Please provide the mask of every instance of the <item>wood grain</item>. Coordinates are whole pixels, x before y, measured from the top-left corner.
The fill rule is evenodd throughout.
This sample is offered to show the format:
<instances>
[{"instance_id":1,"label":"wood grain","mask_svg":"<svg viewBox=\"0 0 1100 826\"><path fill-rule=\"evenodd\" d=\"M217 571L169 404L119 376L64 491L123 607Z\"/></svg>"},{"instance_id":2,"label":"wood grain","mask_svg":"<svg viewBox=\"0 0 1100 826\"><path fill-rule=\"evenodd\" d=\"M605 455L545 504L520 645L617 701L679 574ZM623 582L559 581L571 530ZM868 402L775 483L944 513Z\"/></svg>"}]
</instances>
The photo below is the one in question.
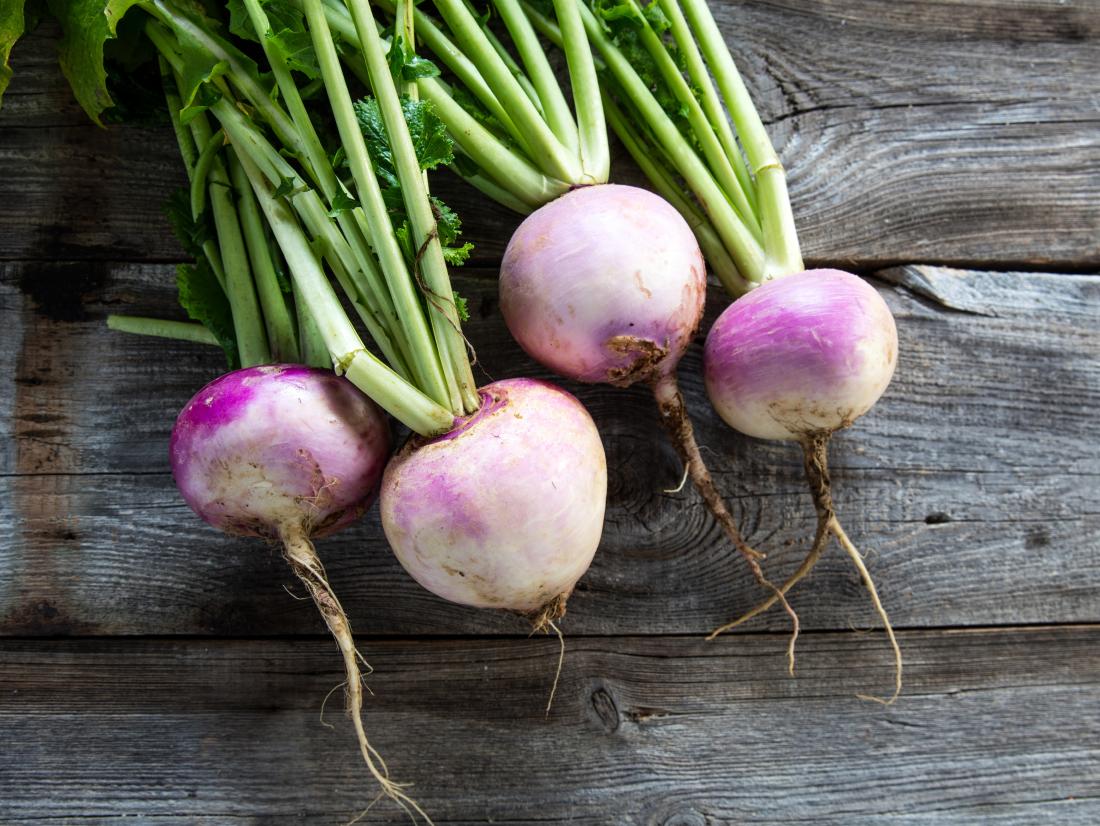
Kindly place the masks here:
<instances>
[{"instance_id":1,"label":"wood grain","mask_svg":"<svg viewBox=\"0 0 1100 826\"><path fill-rule=\"evenodd\" d=\"M556 657L556 642L547 639L478 641L360 640L373 666L366 720L372 741L438 824L551 823L693 826L758 823L1092 824L1100 820L1100 629L1095 627L904 633L909 691L895 707L885 708L852 696L889 681L888 667L860 639L844 633L807 636L798 679L789 679L773 652L779 637L728 638L710 645L693 637L571 639L555 704L548 719L543 711ZM337 695L328 701L327 730L318 719L323 699L342 677L335 649L327 639L293 641L0 641L0 724L5 732L5 758L0 769L0 818L5 824L138 822L204 824L343 823L368 803L374 792L357 759ZM395 810L379 804L365 821L405 823Z\"/></svg>"},{"instance_id":2,"label":"wood grain","mask_svg":"<svg viewBox=\"0 0 1100 826\"><path fill-rule=\"evenodd\" d=\"M872 414L836 439L832 461L841 514L862 546L895 622L904 627L1093 621L1100 613L1100 421L1100 279L1069 275L992 273L909 266L880 273L880 287L899 321L901 362L893 386ZM106 311L179 315L173 304L171 267L147 265L21 264L0 269L0 369L15 378L15 392L0 406L0 519L13 525L0 539L0 616L1 634L290 634L322 630L312 608L283 593L293 581L277 553L256 542L224 538L200 522L179 499L168 473L165 444L177 410L223 367L213 349L113 334L102 325ZM566 631L576 634L702 633L758 600L759 594L692 492L667 495L681 473L645 391L570 385L593 413L605 438L611 472L608 516L602 548L571 602ZM813 529L795 449L742 438L723 425L705 401L697 345L682 364L681 377L708 460L751 540L771 552L767 567L776 577L794 568ZM372 634L510 634L524 631L515 618L445 604L413 584L393 560L373 512L361 525L320 545L333 581L361 628ZM873 623L859 580L839 553L830 553L794 599L807 628L841 629ZM474 312L468 330L486 376L547 375L515 348L499 315L491 272L470 270L457 281ZM784 629L786 620L779 611L748 628ZM708 324L725 303L716 289L711 295Z\"/></svg>"},{"instance_id":3,"label":"wood grain","mask_svg":"<svg viewBox=\"0 0 1100 826\"><path fill-rule=\"evenodd\" d=\"M916 261L995 268L1096 269L1100 257L1100 0L1066 3L1049 0L953 0L901 4L887 0L716 3L716 12L789 174L793 203L807 259L865 269ZM54 65L54 31L48 27L18 45L12 58L16 73L0 116L0 259L178 260L182 252L166 230L161 205L184 178L169 129L122 125L103 132L86 123ZM481 262L497 262L518 218L444 174L433 186L463 217ZM640 184L640 174L619 152L614 180Z\"/></svg>"}]
</instances>

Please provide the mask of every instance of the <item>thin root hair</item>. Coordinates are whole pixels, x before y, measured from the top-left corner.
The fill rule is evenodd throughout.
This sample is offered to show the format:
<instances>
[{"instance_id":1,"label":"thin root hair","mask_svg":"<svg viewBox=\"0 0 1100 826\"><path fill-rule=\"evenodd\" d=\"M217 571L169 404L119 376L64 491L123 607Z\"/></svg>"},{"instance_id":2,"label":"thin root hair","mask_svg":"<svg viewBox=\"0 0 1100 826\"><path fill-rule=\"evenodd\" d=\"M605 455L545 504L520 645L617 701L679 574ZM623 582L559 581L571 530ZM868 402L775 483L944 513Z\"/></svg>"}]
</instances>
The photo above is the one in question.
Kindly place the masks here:
<instances>
[{"instance_id":1,"label":"thin root hair","mask_svg":"<svg viewBox=\"0 0 1100 826\"><path fill-rule=\"evenodd\" d=\"M759 564L764 554L748 545L743 538L737 524L721 496L703 459L685 403L674 376L666 375L653 382L653 391L659 407L662 422L685 467L686 471L710 512L748 565L757 583L762 587L771 591L774 599L782 604L791 621L792 631L788 649L789 672L793 675L795 665L794 648L800 629L799 617L781 590L767 578Z\"/></svg>"},{"instance_id":2,"label":"thin root hair","mask_svg":"<svg viewBox=\"0 0 1100 826\"><path fill-rule=\"evenodd\" d=\"M815 433L803 441L804 467L818 518L817 528L813 544L799 567L773 595L736 619L714 630L706 639L712 640L722 633L738 626L766 611L785 595L787 591L812 571L826 547L830 537L835 537L859 572L876 611L882 622L893 652L895 669L894 691L888 699L861 694L857 697L889 705L893 704L901 693L903 664L901 651L887 613L881 602L876 587L864 562L864 557L851 541L838 519L833 505L827 459L828 433ZM788 658L793 662L793 637L788 648Z\"/></svg>"},{"instance_id":3,"label":"thin root hair","mask_svg":"<svg viewBox=\"0 0 1100 826\"><path fill-rule=\"evenodd\" d=\"M548 620L547 625L556 633L559 643L559 655L555 674L545 711L546 716L549 717L563 667L565 652L565 643L563 635L557 624L552 620Z\"/></svg>"}]
</instances>

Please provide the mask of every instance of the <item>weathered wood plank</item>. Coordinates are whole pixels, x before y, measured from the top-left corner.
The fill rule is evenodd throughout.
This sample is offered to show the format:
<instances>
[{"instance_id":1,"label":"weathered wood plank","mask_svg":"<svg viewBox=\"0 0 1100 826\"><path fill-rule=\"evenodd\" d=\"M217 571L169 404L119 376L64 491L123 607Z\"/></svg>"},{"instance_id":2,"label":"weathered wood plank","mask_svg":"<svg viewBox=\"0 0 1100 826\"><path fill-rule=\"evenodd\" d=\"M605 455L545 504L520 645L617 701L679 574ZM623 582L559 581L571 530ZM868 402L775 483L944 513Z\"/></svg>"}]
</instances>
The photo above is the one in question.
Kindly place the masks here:
<instances>
[{"instance_id":1,"label":"weathered wood plank","mask_svg":"<svg viewBox=\"0 0 1100 826\"><path fill-rule=\"evenodd\" d=\"M835 441L834 474L841 511L863 548L896 623L903 627L1090 621L1100 614L1100 420L1100 279L1082 276L966 272L922 267L883 272L883 278L912 288L881 287L900 323L901 363L892 389L873 413ZM289 599L280 586L292 580L277 554L255 543L224 538L202 524L179 500L167 471L166 438L179 406L222 368L214 350L112 334L101 325L106 311L172 314L171 268L164 266L6 265L0 281L0 374L14 376L15 392L0 401L0 520L12 527L0 535L1 634L289 634L321 630L312 607ZM692 493L663 494L679 482L680 468L644 391L572 386L596 417L609 452L611 477L608 519L601 552L571 602L568 633L699 633L757 600L757 592ZM697 345L682 366L682 380L711 466L752 541L773 552L767 566L777 576L793 568L813 528L795 449L743 439L723 425L704 400ZM372 634L514 633L522 629L513 618L446 605L412 584L392 558L373 513L360 526L321 544L331 577L361 628ZM808 628L842 629L871 620L857 577L839 554L830 553L794 599ZM516 350L495 307L493 281L470 273L458 282L474 311L468 331L488 376L547 375ZM778 612L752 626L783 629L786 619ZM707 323L724 303L714 290Z\"/></svg>"},{"instance_id":2,"label":"weathered wood plank","mask_svg":"<svg viewBox=\"0 0 1100 826\"><path fill-rule=\"evenodd\" d=\"M807 259L867 268L908 261L1078 269L1100 266L1100 72L1100 2L1063 3L1052 0L964 0L903 4L883 0L715 3L717 20L728 36L787 169ZM169 130L119 126L102 133L86 123L55 68L52 35L48 29L18 45L12 60L17 73L0 118L0 258L37 259L176 260L181 254L161 215L164 198L184 180ZM435 188L463 217L482 261L498 260L517 218L445 175ZM618 181L640 182L634 165L624 160L615 165Z\"/></svg>"},{"instance_id":3,"label":"weathered wood plank","mask_svg":"<svg viewBox=\"0 0 1100 826\"><path fill-rule=\"evenodd\" d=\"M582 824L877 823L895 819L911 823L1090 824L1100 819L1100 628L1074 628L904 634L909 692L891 709L852 696L890 678L876 648L848 634L814 634L805 639L799 677L790 680L773 652L779 637L751 637L706 644L695 638L592 638L571 640L552 714L542 712L557 654L553 640L439 641L366 641L365 650L374 667L366 721L372 741L438 824L565 822ZM296 641L1 641L0 646L0 724L5 732L5 759L0 774L0 817L6 824L115 822L129 816L146 823L341 823L365 806L373 795L334 697L328 704L329 732L318 719L323 699L343 676L329 640ZM366 822L401 822L394 809L378 805Z\"/></svg>"}]
</instances>

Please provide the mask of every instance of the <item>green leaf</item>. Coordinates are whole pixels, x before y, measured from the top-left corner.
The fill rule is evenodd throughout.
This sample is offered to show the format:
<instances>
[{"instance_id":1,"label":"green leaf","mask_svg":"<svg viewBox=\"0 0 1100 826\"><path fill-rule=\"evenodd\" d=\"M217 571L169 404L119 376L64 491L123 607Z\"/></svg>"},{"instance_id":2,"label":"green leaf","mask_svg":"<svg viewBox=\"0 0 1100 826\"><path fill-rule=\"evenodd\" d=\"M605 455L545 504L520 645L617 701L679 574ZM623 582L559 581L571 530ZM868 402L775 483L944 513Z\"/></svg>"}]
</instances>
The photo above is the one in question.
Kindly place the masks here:
<instances>
[{"instance_id":1,"label":"green leaf","mask_svg":"<svg viewBox=\"0 0 1100 826\"><path fill-rule=\"evenodd\" d=\"M293 290L290 277L282 266L276 266L275 272L276 278L280 291L285 295L289 296L293 294Z\"/></svg>"},{"instance_id":2,"label":"green leaf","mask_svg":"<svg viewBox=\"0 0 1100 826\"><path fill-rule=\"evenodd\" d=\"M294 5L286 0L263 0L262 4L267 15L270 27L266 37L276 54L283 58L289 68L300 72L310 79L315 79L321 76L320 69L313 46L311 37L306 28L304 13Z\"/></svg>"},{"instance_id":3,"label":"green leaf","mask_svg":"<svg viewBox=\"0 0 1100 826\"><path fill-rule=\"evenodd\" d=\"M453 159L453 141L449 135L445 123L435 114L434 105L428 100L413 100L407 97L402 100L403 113L411 135L419 164L422 170L430 170L442 165L449 164Z\"/></svg>"},{"instance_id":4,"label":"green leaf","mask_svg":"<svg viewBox=\"0 0 1100 826\"><path fill-rule=\"evenodd\" d=\"M442 245L446 247L454 243L461 233L461 221L456 213L437 197L431 196L432 205L437 224L437 231Z\"/></svg>"},{"instance_id":5,"label":"green leaf","mask_svg":"<svg viewBox=\"0 0 1100 826\"><path fill-rule=\"evenodd\" d=\"M410 263L414 263L416 258L417 251L414 246L411 236L411 226L407 219L398 224L395 224L395 236L399 245L404 253L406 260Z\"/></svg>"},{"instance_id":6,"label":"green leaf","mask_svg":"<svg viewBox=\"0 0 1100 826\"><path fill-rule=\"evenodd\" d=\"M230 33L240 38L254 42L259 42L249 14L243 0L228 0L227 5L229 20L228 26Z\"/></svg>"},{"instance_id":7,"label":"green leaf","mask_svg":"<svg viewBox=\"0 0 1100 826\"><path fill-rule=\"evenodd\" d=\"M460 246L443 247L442 251L444 258L449 265L454 266L459 266L465 263L474 248L473 242L466 242ZM465 321L467 317L463 316L461 320Z\"/></svg>"},{"instance_id":8,"label":"green leaf","mask_svg":"<svg viewBox=\"0 0 1100 826\"><path fill-rule=\"evenodd\" d=\"M0 102L12 76L12 71L9 64L10 52L15 43L22 35L25 29L24 4L23 0L8 0L0 6Z\"/></svg>"},{"instance_id":9,"label":"green leaf","mask_svg":"<svg viewBox=\"0 0 1100 826\"><path fill-rule=\"evenodd\" d=\"M259 0L268 21L269 29L264 35L274 53L282 58L290 69L299 71L311 79L320 78L320 70L313 47L311 38L306 27L304 12L295 5L285 0ZM229 29L232 34L253 42L260 42L245 4L243 0L228 0Z\"/></svg>"},{"instance_id":10,"label":"green leaf","mask_svg":"<svg viewBox=\"0 0 1100 826\"><path fill-rule=\"evenodd\" d=\"M358 201L341 191L338 191L333 199L332 206L328 213L328 217L335 218L341 213L353 210L359 206Z\"/></svg>"},{"instance_id":11,"label":"green leaf","mask_svg":"<svg viewBox=\"0 0 1100 826\"><path fill-rule=\"evenodd\" d=\"M389 185L396 186L397 182L391 148L377 101L372 96L354 102L355 112L377 175Z\"/></svg>"},{"instance_id":12,"label":"green leaf","mask_svg":"<svg viewBox=\"0 0 1100 826\"><path fill-rule=\"evenodd\" d=\"M456 153L455 158L451 166L452 171L463 177L471 177L482 172L480 166L467 155Z\"/></svg>"},{"instance_id":13,"label":"green leaf","mask_svg":"<svg viewBox=\"0 0 1100 826\"><path fill-rule=\"evenodd\" d=\"M281 176L279 185L274 192L274 197L284 197L295 193L296 187L294 179Z\"/></svg>"},{"instance_id":14,"label":"green leaf","mask_svg":"<svg viewBox=\"0 0 1100 826\"><path fill-rule=\"evenodd\" d=\"M186 79L184 89L187 95L184 99L184 105L179 114L180 122L186 125L198 115L217 103L222 97L222 92L203 79L189 92ZM222 63L217 65L221 67L223 72L226 64Z\"/></svg>"},{"instance_id":15,"label":"green leaf","mask_svg":"<svg viewBox=\"0 0 1100 826\"><path fill-rule=\"evenodd\" d=\"M683 68L683 57L670 39L662 37L669 29L669 22L658 4L658 0L652 0L647 4L641 5L633 0L589 0L592 10L611 39L630 63L638 75L690 144L695 145L696 138L687 119L687 109L667 85L656 62L643 44L641 34L647 23L662 40L667 51L677 65Z\"/></svg>"},{"instance_id":16,"label":"green leaf","mask_svg":"<svg viewBox=\"0 0 1100 826\"><path fill-rule=\"evenodd\" d=\"M414 100L404 96L401 101L403 112L421 169L427 170L450 163L453 159L453 143L442 120L436 115L432 104L426 100ZM387 186L399 186L391 146L377 102L374 98L370 97L354 102L356 113L378 176Z\"/></svg>"},{"instance_id":17,"label":"green leaf","mask_svg":"<svg viewBox=\"0 0 1100 826\"><path fill-rule=\"evenodd\" d=\"M416 54L407 48L402 36L398 35L392 39L388 55L388 61L391 73L395 81L413 82L421 78L440 76L440 69L431 61Z\"/></svg>"},{"instance_id":18,"label":"green leaf","mask_svg":"<svg viewBox=\"0 0 1100 826\"><path fill-rule=\"evenodd\" d=\"M214 240L215 234L205 213L195 219L192 213L189 189L180 187L171 194L165 206L165 211L175 234L188 254L197 259L203 258L203 246L207 241Z\"/></svg>"},{"instance_id":19,"label":"green leaf","mask_svg":"<svg viewBox=\"0 0 1100 826\"><path fill-rule=\"evenodd\" d=\"M382 183L382 196L390 215L397 241L409 263L414 265L419 249L413 239L405 208L401 186L396 173L392 151L377 102L374 98L366 98L355 103L356 112L378 177ZM403 114L412 139L420 167L425 170L454 162L453 143L443 123L435 113L431 103L403 97L402 102ZM437 198L431 197L436 223L436 229L445 260L452 265L459 265L469 257L473 245L469 243L455 246L462 226L457 214Z\"/></svg>"},{"instance_id":20,"label":"green leaf","mask_svg":"<svg viewBox=\"0 0 1100 826\"><path fill-rule=\"evenodd\" d=\"M457 292L453 292L453 301L460 321L465 322L469 320L468 304L467 299L463 297Z\"/></svg>"},{"instance_id":21,"label":"green leaf","mask_svg":"<svg viewBox=\"0 0 1100 826\"><path fill-rule=\"evenodd\" d=\"M514 143L503 126L497 118L491 114L477 98L463 86L455 86L452 90L452 99L480 124L492 132L501 140L511 147Z\"/></svg>"},{"instance_id":22,"label":"green leaf","mask_svg":"<svg viewBox=\"0 0 1100 826\"><path fill-rule=\"evenodd\" d=\"M126 12L140 0L48 0L48 8L61 24L63 35L59 45L60 65L78 101L93 121L102 126L101 114L115 104L107 89L107 73L104 63L104 47L106 42L116 37L118 24Z\"/></svg>"},{"instance_id":23,"label":"green leaf","mask_svg":"<svg viewBox=\"0 0 1100 826\"><path fill-rule=\"evenodd\" d=\"M236 369L240 363L230 304L205 258L199 258L194 265L184 264L177 267L177 286L180 305L192 320L202 323L217 338L225 353L229 368Z\"/></svg>"}]
</instances>

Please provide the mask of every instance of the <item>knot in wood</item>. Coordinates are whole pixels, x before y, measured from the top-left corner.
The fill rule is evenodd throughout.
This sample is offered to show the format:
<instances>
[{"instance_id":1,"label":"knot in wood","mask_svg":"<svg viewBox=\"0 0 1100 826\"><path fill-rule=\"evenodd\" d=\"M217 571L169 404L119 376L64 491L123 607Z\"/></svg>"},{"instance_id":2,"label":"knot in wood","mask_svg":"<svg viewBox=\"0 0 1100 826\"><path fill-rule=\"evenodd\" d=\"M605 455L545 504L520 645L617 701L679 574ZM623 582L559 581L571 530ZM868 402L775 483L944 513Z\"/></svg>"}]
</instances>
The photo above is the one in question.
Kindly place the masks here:
<instances>
[{"instance_id":1,"label":"knot in wood","mask_svg":"<svg viewBox=\"0 0 1100 826\"><path fill-rule=\"evenodd\" d=\"M605 687L599 686L592 692L590 701L598 719L607 733L614 733L620 727L620 715L618 707L611 693Z\"/></svg>"}]
</instances>

